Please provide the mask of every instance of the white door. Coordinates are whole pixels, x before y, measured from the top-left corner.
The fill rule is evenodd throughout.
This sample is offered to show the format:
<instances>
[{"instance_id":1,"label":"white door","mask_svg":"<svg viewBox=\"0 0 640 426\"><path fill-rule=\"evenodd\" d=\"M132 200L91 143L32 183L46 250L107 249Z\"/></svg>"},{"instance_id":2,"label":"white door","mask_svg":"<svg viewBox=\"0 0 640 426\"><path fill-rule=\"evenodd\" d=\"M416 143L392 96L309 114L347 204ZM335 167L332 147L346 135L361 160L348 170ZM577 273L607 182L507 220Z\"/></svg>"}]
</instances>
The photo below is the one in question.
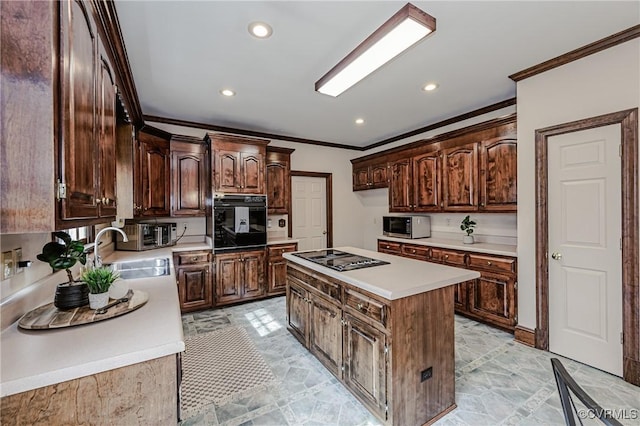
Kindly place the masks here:
<instances>
[{"instance_id":1,"label":"white door","mask_svg":"<svg viewBox=\"0 0 640 426\"><path fill-rule=\"evenodd\" d=\"M616 375L621 376L623 359L621 339L622 325L621 210L621 159L619 155L620 125L611 125L548 138L549 309L549 350Z\"/></svg>"},{"instance_id":2,"label":"white door","mask_svg":"<svg viewBox=\"0 0 640 426\"><path fill-rule=\"evenodd\" d=\"M298 250L305 250L322 249L327 247L326 199L326 179L321 177L292 176L292 238L299 239Z\"/></svg>"}]
</instances>

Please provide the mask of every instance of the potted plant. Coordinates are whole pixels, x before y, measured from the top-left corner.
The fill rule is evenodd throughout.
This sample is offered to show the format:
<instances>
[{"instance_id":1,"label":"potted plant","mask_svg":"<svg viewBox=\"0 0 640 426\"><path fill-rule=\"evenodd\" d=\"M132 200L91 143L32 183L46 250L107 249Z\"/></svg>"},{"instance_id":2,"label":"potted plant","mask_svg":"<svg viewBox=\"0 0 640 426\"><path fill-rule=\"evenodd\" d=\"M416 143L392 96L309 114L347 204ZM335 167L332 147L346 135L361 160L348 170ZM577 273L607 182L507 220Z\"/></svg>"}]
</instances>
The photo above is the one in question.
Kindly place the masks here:
<instances>
[{"instance_id":1,"label":"potted plant","mask_svg":"<svg viewBox=\"0 0 640 426\"><path fill-rule=\"evenodd\" d=\"M462 231L466 232L466 234L463 238L463 243L468 244L474 244L474 238L471 234L474 232L474 228L477 224L475 221L471 220L468 214L462 221L460 227Z\"/></svg>"},{"instance_id":2,"label":"potted plant","mask_svg":"<svg viewBox=\"0 0 640 426\"><path fill-rule=\"evenodd\" d=\"M119 278L119 274L115 272L109 267L99 267L97 268L89 269L83 273L81 278L87 285L89 289L89 304L91 309L98 309L108 304L109 299L109 289L114 282Z\"/></svg>"},{"instance_id":3,"label":"potted plant","mask_svg":"<svg viewBox=\"0 0 640 426\"><path fill-rule=\"evenodd\" d=\"M89 290L85 283L79 281L75 281L70 269L78 262L85 266L86 262L86 254L83 243L79 241L75 241L65 232L59 231L52 234L63 242L50 242L44 245L41 253L36 256L38 260L48 263L55 271L64 269L67 273L68 281L57 285L54 301L54 305L58 308L63 310L77 308L85 305L89 303L88 298Z\"/></svg>"}]
</instances>

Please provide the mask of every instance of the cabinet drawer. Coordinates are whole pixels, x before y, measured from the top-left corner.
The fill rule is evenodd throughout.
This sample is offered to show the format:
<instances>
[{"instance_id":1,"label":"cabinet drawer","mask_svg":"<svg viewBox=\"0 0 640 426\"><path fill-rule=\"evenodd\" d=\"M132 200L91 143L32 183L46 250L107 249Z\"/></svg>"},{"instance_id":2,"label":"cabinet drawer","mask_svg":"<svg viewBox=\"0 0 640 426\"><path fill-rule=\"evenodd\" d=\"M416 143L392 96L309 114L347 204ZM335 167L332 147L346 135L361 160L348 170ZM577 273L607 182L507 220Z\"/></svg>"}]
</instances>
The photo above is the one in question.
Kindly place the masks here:
<instances>
[{"instance_id":1,"label":"cabinet drawer","mask_svg":"<svg viewBox=\"0 0 640 426\"><path fill-rule=\"evenodd\" d=\"M394 242L378 240L378 251L381 252L385 253L401 255L402 254L401 245L400 243Z\"/></svg>"},{"instance_id":2,"label":"cabinet drawer","mask_svg":"<svg viewBox=\"0 0 640 426\"><path fill-rule=\"evenodd\" d=\"M432 248L431 253L431 260L435 262L440 262L444 263L448 265L456 266L460 266L462 267L466 266L465 259L465 253L458 252L450 250Z\"/></svg>"},{"instance_id":3,"label":"cabinet drawer","mask_svg":"<svg viewBox=\"0 0 640 426\"><path fill-rule=\"evenodd\" d=\"M475 269L482 269L490 271L500 272L515 273L515 259L503 258L496 257L488 255L474 254L469 254L469 267Z\"/></svg>"},{"instance_id":4,"label":"cabinet drawer","mask_svg":"<svg viewBox=\"0 0 640 426\"><path fill-rule=\"evenodd\" d=\"M185 253L181 253L176 256L178 265L185 265L201 263L206 263L210 262L211 252L187 252Z\"/></svg>"},{"instance_id":5,"label":"cabinet drawer","mask_svg":"<svg viewBox=\"0 0 640 426\"><path fill-rule=\"evenodd\" d=\"M287 275L296 279L300 282L313 288L335 300L340 301L340 286L317 276L312 276L290 266L287 266Z\"/></svg>"},{"instance_id":6,"label":"cabinet drawer","mask_svg":"<svg viewBox=\"0 0 640 426\"><path fill-rule=\"evenodd\" d=\"M361 314L365 315L365 316L378 322L384 326L386 326L386 306L383 304L375 300L350 289L345 289L345 306L349 307Z\"/></svg>"},{"instance_id":7,"label":"cabinet drawer","mask_svg":"<svg viewBox=\"0 0 640 426\"><path fill-rule=\"evenodd\" d=\"M429 247L410 244L403 244L401 249L403 255L420 260L429 260L430 255L430 251Z\"/></svg>"},{"instance_id":8,"label":"cabinet drawer","mask_svg":"<svg viewBox=\"0 0 640 426\"><path fill-rule=\"evenodd\" d=\"M281 256L284 253L297 251L297 243L292 243L294 244L279 245L267 246L268 256L270 258Z\"/></svg>"}]
</instances>

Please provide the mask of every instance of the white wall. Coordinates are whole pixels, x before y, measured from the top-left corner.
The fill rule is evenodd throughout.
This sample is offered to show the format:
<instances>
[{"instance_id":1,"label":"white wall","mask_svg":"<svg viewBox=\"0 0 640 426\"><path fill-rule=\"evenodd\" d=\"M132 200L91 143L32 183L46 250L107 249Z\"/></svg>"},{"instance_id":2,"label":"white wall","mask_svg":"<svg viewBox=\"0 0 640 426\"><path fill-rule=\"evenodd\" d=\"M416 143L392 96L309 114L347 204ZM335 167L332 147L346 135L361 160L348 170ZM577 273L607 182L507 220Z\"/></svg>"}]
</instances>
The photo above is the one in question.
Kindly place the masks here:
<instances>
[{"instance_id":1,"label":"white wall","mask_svg":"<svg viewBox=\"0 0 640 426\"><path fill-rule=\"evenodd\" d=\"M536 324L535 266L535 130L555 125L637 107L640 103L640 40L636 39L524 80L517 84L518 134L518 217L517 222L519 271L518 284L518 316L520 325L534 329Z\"/></svg>"}]
</instances>

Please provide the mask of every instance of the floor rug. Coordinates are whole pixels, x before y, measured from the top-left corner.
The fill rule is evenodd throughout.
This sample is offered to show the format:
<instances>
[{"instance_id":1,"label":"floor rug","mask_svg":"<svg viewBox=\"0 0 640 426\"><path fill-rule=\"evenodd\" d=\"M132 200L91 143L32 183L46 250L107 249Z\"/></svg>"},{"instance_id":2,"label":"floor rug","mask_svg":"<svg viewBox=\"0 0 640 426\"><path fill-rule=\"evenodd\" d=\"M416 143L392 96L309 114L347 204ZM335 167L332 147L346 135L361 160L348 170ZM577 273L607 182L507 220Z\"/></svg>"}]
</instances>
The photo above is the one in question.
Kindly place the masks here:
<instances>
[{"instance_id":1,"label":"floor rug","mask_svg":"<svg viewBox=\"0 0 640 426\"><path fill-rule=\"evenodd\" d=\"M228 327L223 329L189 338L185 342L186 350L183 356L183 373L181 391L181 418L185 419L197 414L204 408L213 403L220 405L248 396L265 388L276 379L262 357L249 338L245 329L241 327Z\"/></svg>"}]
</instances>

